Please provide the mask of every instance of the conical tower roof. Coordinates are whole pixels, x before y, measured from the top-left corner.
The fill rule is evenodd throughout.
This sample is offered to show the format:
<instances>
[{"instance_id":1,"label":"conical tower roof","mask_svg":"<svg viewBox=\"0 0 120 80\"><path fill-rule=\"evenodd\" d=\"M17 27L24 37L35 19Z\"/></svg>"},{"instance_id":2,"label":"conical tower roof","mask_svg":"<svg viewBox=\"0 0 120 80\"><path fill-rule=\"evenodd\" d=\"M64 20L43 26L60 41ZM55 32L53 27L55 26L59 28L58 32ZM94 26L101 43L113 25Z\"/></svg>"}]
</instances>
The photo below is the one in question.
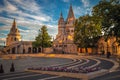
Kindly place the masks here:
<instances>
[{"instance_id":1,"label":"conical tower roof","mask_svg":"<svg viewBox=\"0 0 120 80\"><path fill-rule=\"evenodd\" d=\"M70 5L69 11L67 19L67 22L70 18L71 19L75 20L75 17L73 12L72 5Z\"/></svg>"},{"instance_id":2,"label":"conical tower roof","mask_svg":"<svg viewBox=\"0 0 120 80\"><path fill-rule=\"evenodd\" d=\"M60 16L58 23L59 24L64 22L64 19L62 13L61 11Z\"/></svg>"},{"instance_id":3,"label":"conical tower roof","mask_svg":"<svg viewBox=\"0 0 120 80\"><path fill-rule=\"evenodd\" d=\"M15 20L14 18L12 25L12 29L11 27L9 35L15 35L13 34L20 36L20 33L17 27L17 25Z\"/></svg>"},{"instance_id":4,"label":"conical tower roof","mask_svg":"<svg viewBox=\"0 0 120 80\"><path fill-rule=\"evenodd\" d=\"M12 26L8 35L7 34L6 43L7 47L8 46L13 44L14 42L19 41L21 40L21 36L19 31L17 27L17 25L15 20L14 18L12 25Z\"/></svg>"},{"instance_id":5,"label":"conical tower roof","mask_svg":"<svg viewBox=\"0 0 120 80\"><path fill-rule=\"evenodd\" d=\"M61 11L60 18L63 18L62 12Z\"/></svg>"},{"instance_id":6,"label":"conical tower roof","mask_svg":"<svg viewBox=\"0 0 120 80\"><path fill-rule=\"evenodd\" d=\"M15 18L14 18L12 26L12 28L16 28L17 25L16 24Z\"/></svg>"}]
</instances>

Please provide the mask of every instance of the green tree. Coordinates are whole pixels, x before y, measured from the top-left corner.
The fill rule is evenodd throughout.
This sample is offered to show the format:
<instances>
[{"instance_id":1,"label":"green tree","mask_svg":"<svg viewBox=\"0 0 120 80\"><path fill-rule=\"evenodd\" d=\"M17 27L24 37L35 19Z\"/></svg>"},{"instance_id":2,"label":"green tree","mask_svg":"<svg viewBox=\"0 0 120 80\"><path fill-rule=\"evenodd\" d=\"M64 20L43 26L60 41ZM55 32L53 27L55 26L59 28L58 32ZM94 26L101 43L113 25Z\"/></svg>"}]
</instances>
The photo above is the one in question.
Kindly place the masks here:
<instances>
[{"instance_id":1,"label":"green tree","mask_svg":"<svg viewBox=\"0 0 120 80\"><path fill-rule=\"evenodd\" d=\"M102 29L104 33L104 34L106 37L106 38L111 35L113 35L117 37L120 37L120 1L118 0L101 0L97 5L93 7L93 16L96 16L100 18L101 19Z\"/></svg>"},{"instance_id":2,"label":"green tree","mask_svg":"<svg viewBox=\"0 0 120 80\"><path fill-rule=\"evenodd\" d=\"M44 48L49 47L52 45L51 38L47 31L47 27L45 25L43 26L42 27L39 31L38 35L35 39L35 42L33 42L33 46L36 47L40 47L40 46Z\"/></svg>"},{"instance_id":3,"label":"green tree","mask_svg":"<svg viewBox=\"0 0 120 80\"><path fill-rule=\"evenodd\" d=\"M86 16L79 17L75 22L75 29L74 38L74 42L77 46L78 44L78 47L82 47L86 49L86 53L87 51L88 46L89 48L90 42L93 46L94 44L94 38L95 38L101 35L101 27L99 18L93 17L94 16L84 15Z\"/></svg>"}]
</instances>

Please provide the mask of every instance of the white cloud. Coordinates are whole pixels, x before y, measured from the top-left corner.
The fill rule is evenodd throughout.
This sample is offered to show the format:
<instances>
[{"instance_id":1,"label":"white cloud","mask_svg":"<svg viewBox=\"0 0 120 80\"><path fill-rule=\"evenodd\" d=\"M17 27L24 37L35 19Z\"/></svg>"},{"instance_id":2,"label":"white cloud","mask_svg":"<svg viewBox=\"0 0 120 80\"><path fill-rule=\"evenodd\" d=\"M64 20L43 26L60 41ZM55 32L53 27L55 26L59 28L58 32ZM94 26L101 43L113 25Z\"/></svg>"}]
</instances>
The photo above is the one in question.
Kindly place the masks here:
<instances>
[{"instance_id":1,"label":"white cloud","mask_svg":"<svg viewBox=\"0 0 120 80\"><path fill-rule=\"evenodd\" d=\"M6 36L6 34L4 33L0 33L1 38L2 36Z\"/></svg>"},{"instance_id":2,"label":"white cloud","mask_svg":"<svg viewBox=\"0 0 120 80\"><path fill-rule=\"evenodd\" d=\"M22 29L19 28L20 33L29 33L31 31Z\"/></svg>"},{"instance_id":3,"label":"white cloud","mask_svg":"<svg viewBox=\"0 0 120 80\"><path fill-rule=\"evenodd\" d=\"M4 2L5 6L3 7L2 5L0 8L0 12L5 11L13 12L18 10L18 9L15 5L11 4L8 0L4 0Z\"/></svg>"},{"instance_id":4,"label":"white cloud","mask_svg":"<svg viewBox=\"0 0 120 80\"><path fill-rule=\"evenodd\" d=\"M16 11L17 9L17 7L13 5L9 2L6 0L5 0L6 8L9 10Z\"/></svg>"},{"instance_id":5,"label":"white cloud","mask_svg":"<svg viewBox=\"0 0 120 80\"><path fill-rule=\"evenodd\" d=\"M0 41L6 41L6 38L0 38Z\"/></svg>"},{"instance_id":6,"label":"white cloud","mask_svg":"<svg viewBox=\"0 0 120 80\"><path fill-rule=\"evenodd\" d=\"M41 15L43 16L36 15L38 16L34 15L29 15L30 17L36 20L45 21L50 21L51 19L51 17L49 16Z\"/></svg>"},{"instance_id":7,"label":"white cloud","mask_svg":"<svg viewBox=\"0 0 120 80\"><path fill-rule=\"evenodd\" d=\"M9 14L9 17L13 17L18 18L16 17L21 17L25 18L26 17L41 21L45 21L43 22L48 21L50 21L52 18L50 16L43 13L42 12L40 9L40 5L39 7L36 2L34 1L36 0L28 0L30 1L26 0L11 0L15 3L16 3L16 5L14 4L13 6L12 2L7 1L9 0L4 0L5 6L0 8L0 12L5 11ZM18 10L18 5L21 9L22 7L25 11L23 13L23 10L22 12L19 8ZM30 11L29 12L25 12L26 11ZM17 16L12 16L15 15Z\"/></svg>"},{"instance_id":8,"label":"white cloud","mask_svg":"<svg viewBox=\"0 0 120 80\"><path fill-rule=\"evenodd\" d=\"M6 26L1 26L0 29L0 31L5 30L10 30L10 26L8 26L4 25Z\"/></svg>"},{"instance_id":9,"label":"white cloud","mask_svg":"<svg viewBox=\"0 0 120 80\"><path fill-rule=\"evenodd\" d=\"M13 0L15 3L23 9L25 10L32 11L32 12L35 11L39 11L41 7L39 6L38 5L35 1L36 0Z\"/></svg>"},{"instance_id":10,"label":"white cloud","mask_svg":"<svg viewBox=\"0 0 120 80\"><path fill-rule=\"evenodd\" d=\"M92 7L88 7L86 10L86 13L85 14L93 15L92 14Z\"/></svg>"},{"instance_id":11,"label":"white cloud","mask_svg":"<svg viewBox=\"0 0 120 80\"><path fill-rule=\"evenodd\" d=\"M73 6L74 14L78 17L84 15L86 11L85 10L83 7L79 6Z\"/></svg>"},{"instance_id":12,"label":"white cloud","mask_svg":"<svg viewBox=\"0 0 120 80\"><path fill-rule=\"evenodd\" d=\"M87 14L91 15L92 13L92 7L85 7L87 8L80 6L73 6L74 14L76 15L76 19L77 18L86 14Z\"/></svg>"},{"instance_id":13,"label":"white cloud","mask_svg":"<svg viewBox=\"0 0 120 80\"><path fill-rule=\"evenodd\" d=\"M49 34L53 37L55 38L58 32L58 28L57 30L58 26L59 25L52 25L48 24L47 26Z\"/></svg>"},{"instance_id":14,"label":"white cloud","mask_svg":"<svg viewBox=\"0 0 120 80\"><path fill-rule=\"evenodd\" d=\"M53 19L49 16L41 13L35 14L33 14L25 13L19 10L19 11L14 12L8 11L9 17L17 18L18 19L19 17L19 20L25 20L25 18L28 18L26 17L31 18L33 19L36 20L43 22L47 22ZM13 15L16 14L18 15Z\"/></svg>"},{"instance_id":15,"label":"white cloud","mask_svg":"<svg viewBox=\"0 0 120 80\"><path fill-rule=\"evenodd\" d=\"M89 3L90 4L89 0L81 0L84 5L84 7L89 7Z\"/></svg>"},{"instance_id":16,"label":"white cloud","mask_svg":"<svg viewBox=\"0 0 120 80\"><path fill-rule=\"evenodd\" d=\"M17 25L19 26L23 26L29 30L19 29L21 33L19 33L23 36L23 40L34 40L38 33L38 30L42 27L40 26L44 25L48 26L48 30L49 34L55 36L57 33L57 28L56 26L58 25L53 25L52 23L54 23L57 21L53 21L50 15L48 15L42 12L42 7L38 6L38 5L35 1L35 0L10 0L11 1L7 0L4 0L5 6L0 7L0 14L3 11L7 12L8 15L6 15L10 18L8 18L1 16L0 17L0 22L5 24L7 24L1 27L0 28L1 32L2 30L6 30L9 31L11 27L13 22L13 18L16 18ZM51 24L51 25L49 24L43 24L46 22L51 22ZM21 8L25 10L23 11L20 9L18 8ZM5 37L6 39L6 36Z\"/></svg>"},{"instance_id":17,"label":"white cloud","mask_svg":"<svg viewBox=\"0 0 120 80\"><path fill-rule=\"evenodd\" d=\"M38 31L36 30L23 30L19 29L21 33L20 33L22 37L22 40L28 41L28 40L32 41L30 40L35 40L36 35L37 37Z\"/></svg>"},{"instance_id":18,"label":"white cloud","mask_svg":"<svg viewBox=\"0 0 120 80\"><path fill-rule=\"evenodd\" d=\"M6 24L6 25L10 25L13 20L9 18L1 17L0 18L0 22Z\"/></svg>"}]
</instances>

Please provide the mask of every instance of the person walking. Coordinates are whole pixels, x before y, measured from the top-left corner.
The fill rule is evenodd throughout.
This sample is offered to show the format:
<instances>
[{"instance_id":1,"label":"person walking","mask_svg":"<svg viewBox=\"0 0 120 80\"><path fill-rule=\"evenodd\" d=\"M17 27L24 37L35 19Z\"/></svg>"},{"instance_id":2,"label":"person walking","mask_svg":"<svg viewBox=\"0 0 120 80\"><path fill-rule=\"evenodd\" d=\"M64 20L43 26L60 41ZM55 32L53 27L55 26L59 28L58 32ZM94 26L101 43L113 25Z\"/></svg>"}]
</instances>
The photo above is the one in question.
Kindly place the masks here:
<instances>
[{"instance_id":1,"label":"person walking","mask_svg":"<svg viewBox=\"0 0 120 80\"><path fill-rule=\"evenodd\" d=\"M10 72L14 72L15 70L14 63L11 64Z\"/></svg>"},{"instance_id":2,"label":"person walking","mask_svg":"<svg viewBox=\"0 0 120 80\"><path fill-rule=\"evenodd\" d=\"M110 52L107 52L107 58L110 58L111 54Z\"/></svg>"}]
</instances>

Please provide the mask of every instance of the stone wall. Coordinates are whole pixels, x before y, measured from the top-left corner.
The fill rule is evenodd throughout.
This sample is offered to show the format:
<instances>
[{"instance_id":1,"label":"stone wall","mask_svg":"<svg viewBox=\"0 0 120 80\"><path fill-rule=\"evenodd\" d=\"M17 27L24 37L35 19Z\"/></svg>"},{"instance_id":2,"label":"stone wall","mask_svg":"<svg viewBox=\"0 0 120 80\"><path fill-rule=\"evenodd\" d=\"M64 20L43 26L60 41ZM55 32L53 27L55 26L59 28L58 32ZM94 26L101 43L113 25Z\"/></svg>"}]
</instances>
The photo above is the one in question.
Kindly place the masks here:
<instances>
[{"instance_id":1,"label":"stone wall","mask_svg":"<svg viewBox=\"0 0 120 80\"><path fill-rule=\"evenodd\" d=\"M45 53L52 53L53 52L53 48L51 47L49 48L44 48L43 51Z\"/></svg>"}]
</instances>

